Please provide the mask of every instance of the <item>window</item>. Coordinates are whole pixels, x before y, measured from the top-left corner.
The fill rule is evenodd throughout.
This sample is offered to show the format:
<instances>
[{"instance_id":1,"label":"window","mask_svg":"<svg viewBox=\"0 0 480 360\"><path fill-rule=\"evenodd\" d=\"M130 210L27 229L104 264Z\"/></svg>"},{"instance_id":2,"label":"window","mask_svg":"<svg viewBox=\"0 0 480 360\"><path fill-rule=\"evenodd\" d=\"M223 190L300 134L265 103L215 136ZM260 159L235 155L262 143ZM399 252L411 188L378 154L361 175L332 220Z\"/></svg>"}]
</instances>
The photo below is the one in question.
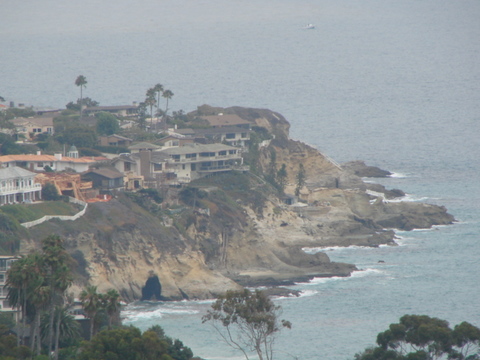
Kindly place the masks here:
<instances>
[{"instance_id":1,"label":"window","mask_svg":"<svg viewBox=\"0 0 480 360\"><path fill-rule=\"evenodd\" d=\"M220 156L224 156L227 155L227 151L220 151L219 154Z\"/></svg>"},{"instance_id":2,"label":"window","mask_svg":"<svg viewBox=\"0 0 480 360\"><path fill-rule=\"evenodd\" d=\"M131 163L125 162L124 165L124 171L130 171L131 169Z\"/></svg>"},{"instance_id":3,"label":"window","mask_svg":"<svg viewBox=\"0 0 480 360\"><path fill-rule=\"evenodd\" d=\"M226 135L226 139L235 139L235 133L227 133Z\"/></svg>"},{"instance_id":4,"label":"window","mask_svg":"<svg viewBox=\"0 0 480 360\"><path fill-rule=\"evenodd\" d=\"M182 170L185 170L185 164L182 165Z\"/></svg>"},{"instance_id":5,"label":"window","mask_svg":"<svg viewBox=\"0 0 480 360\"><path fill-rule=\"evenodd\" d=\"M229 150L229 154L232 155L236 154L236 150Z\"/></svg>"},{"instance_id":6,"label":"window","mask_svg":"<svg viewBox=\"0 0 480 360\"><path fill-rule=\"evenodd\" d=\"M186 154L186 158L189 159L195 159L197 156L197 154L195 153L191 154Z\"/></svg>"},{"instance_id":7,"label":"window","mask_svg":"<svg viewBox=\"0 0 480 360\"><path fill-rule=\"evenodd\" d=\"M172 157L175 161L179 161L180 159L180 155L172 155Z\"/></svg>"},{"instance_id":8,"label":"window","mask_svg":"<svg viewBox=\"0 0 480 360\"><path fill-rule=\"evenodd\" d=\"M247 138L247 133L241 133L241 137L243 138Z\"/></svg>"},{"instance_id":9,"label":"window","mask_svg":"<svg viewBox=\"0 0 480 360\"><path fill-rule=\"evenodd\" d=\"M154 171L162 171L162 164L154 163Z\"/></svg>"},{"instance_id":10,"label":"window","mask_svg":"<svg viewBox=\"0 0 480 360\"><path fill-rule=\"evenodd\" d=\"M37 167L39 167L43 168L44 166L43 162L38 162L37 165Z\"/></svg>"},{"instance_id":11,"label":"window","mask_svg":"<svg viewBox=\"0 0 480 360\"><path fill-rule=\"evenodd\" d=\"M191 171L196 171L196 164L191 164Z\"/></svg>"},{"instance_id":12,"label":"window","mask_svg":"<svg viewBox=\"0 0 480 360\"><path fill-rule=\"evenodd\" d=\"M0 274L0 283L4 283L5 281L5 274Z\"/></svg>"}]
</instances>

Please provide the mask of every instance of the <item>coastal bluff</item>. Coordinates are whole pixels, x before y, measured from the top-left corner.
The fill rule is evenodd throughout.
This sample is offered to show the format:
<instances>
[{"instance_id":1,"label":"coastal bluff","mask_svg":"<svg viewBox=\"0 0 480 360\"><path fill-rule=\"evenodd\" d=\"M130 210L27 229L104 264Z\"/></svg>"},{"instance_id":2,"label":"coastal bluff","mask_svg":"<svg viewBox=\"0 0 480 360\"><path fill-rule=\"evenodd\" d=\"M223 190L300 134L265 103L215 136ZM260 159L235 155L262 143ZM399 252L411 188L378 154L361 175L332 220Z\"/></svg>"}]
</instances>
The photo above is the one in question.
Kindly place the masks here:
<instances>
[{"instance_id":1,"label":"coastal bluff","mask_svg":"<svg viewBox=\"0 0 480 360\"><path fill-rule=\"evenodd\" d=\"M314 277L348 276L357 268L352 264L332 262L324 252L306 253L303 248L358 245L363 246L396 245L394 229L409 230L453 223L454 219L444 207L429 204L397 201L404 193L399 189L390 190L380 185L363 182L362 176L373 169L361 163L350 166L339 165L313 147L289 138L290 123L280 114L269 110L237 107L216 108L205 105L196 110L204 115L223 113L237 115L251 123L253 128L272 135L255 149L256 174L266 174L273 165L279 170L284 163L287 175L284 191L291 201L287 204L284 196L254 173L234 173L219 175L191 185L202 191L192 204L182 198L181 189L170 189L161 207L151 211L126 193L119 192L110 202L90 204L84 216L74 221L50 221L34 227L22 241L20 250L24 253L38 246L40 240L54 232L65 239L65 246L77 263L73 291L77 292L87 283L97 286L100 292L115 287L126 301L140 300L148 277L155 273L160 282L162 300L195 299L212 298L230 289L239 289L243 286L280 286L308 280ZM299 193L299 197L294 197L299 163L305 170L306 180ZM173 211L167 204L179 204ZM375 172L388 177L388 172Z\"/></svg>"}]
</instances>

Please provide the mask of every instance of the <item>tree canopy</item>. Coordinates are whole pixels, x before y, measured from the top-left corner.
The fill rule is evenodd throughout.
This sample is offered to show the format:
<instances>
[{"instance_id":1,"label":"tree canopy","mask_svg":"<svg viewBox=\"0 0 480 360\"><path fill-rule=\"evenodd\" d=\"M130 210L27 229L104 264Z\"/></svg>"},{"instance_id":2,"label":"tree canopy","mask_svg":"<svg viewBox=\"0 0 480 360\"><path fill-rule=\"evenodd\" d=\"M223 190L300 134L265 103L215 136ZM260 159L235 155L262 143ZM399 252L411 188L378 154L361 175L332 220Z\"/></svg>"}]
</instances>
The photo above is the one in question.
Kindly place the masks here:
<instances>
[{"instance_id":1,"label":"tree canopy","mask_svg":"<svg viewBox=\"0 0 480 360\"><path fill-rule=\"evenodd\" d=\"M281 312L281 307L276 305L270 300L266 294L258 290L252 292L246 289L242 291L229 291L225 294L219 297L212 307L202 319L203 322L210 322L221 337L229 346L242 352L247 360L249 359L248 352L255 351L260 359L272 360L274 355L273 348L276 333L280 331L282 327L291 328L291 322L284 320L280 320Z\"/></svg>"},{"instance_id":2,"label":"tree canopy","mask_svg":"<svg viewBox=\"0 0 480 360\"><path fill-rule=\"evenodd\" d=\"M105 112L100 112L95 115L97 119L97 123L96 127L97 129L97 133L100 135L111 135L116 133L119 132L120 128L118 119L113 115L109 113Z\"/></svg>"},{"instance_id":3,"label":"tree canopy","mask_svg":"<svg viewBox=\"0 0 480 360\"><path fill-rule=\"evenodd\" d=\"M467 322L463 322L451 329L447 321L423 315L403 315L398 323L391 324L387 330L378 334L377 339L377 347L368 348L363 353L355 354L355 360L438 360L442 359L475 360L480 359L480 329Z\"/></svg>"}]
</instances>

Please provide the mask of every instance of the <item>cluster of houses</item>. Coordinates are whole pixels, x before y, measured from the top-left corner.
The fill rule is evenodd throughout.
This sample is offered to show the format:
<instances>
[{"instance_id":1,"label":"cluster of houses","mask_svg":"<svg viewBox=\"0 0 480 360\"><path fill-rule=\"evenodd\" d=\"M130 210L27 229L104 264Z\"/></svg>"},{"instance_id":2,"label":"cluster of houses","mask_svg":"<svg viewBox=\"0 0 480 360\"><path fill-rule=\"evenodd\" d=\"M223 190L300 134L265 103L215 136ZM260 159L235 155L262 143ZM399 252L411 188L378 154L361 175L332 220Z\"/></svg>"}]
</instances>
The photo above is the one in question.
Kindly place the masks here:
<instances>
[{"instance_id":1,"label":"cluster of houses","mask_svg":"<svg viewBox=\"0 0 480 360\"><path fill-rule=\"evenodd\" d=\"M243 164L242 153L246 151L250 139L251 123L235 115L221 114L201 117L211 126L207 128L195 129L167 129L160 145L143 142L135 143L130 139L117 134L99 137L99 145L129 148L129 152L113 157L80 157L77 149L73 146L64 154L45 155L40 152L36 154L12 155L0 156L0 205L20 203L29 203L40 200L42 185L49 183L54 184L59 193L73 197L83 201L95 201L100 194L116 190L134 190L144 188L158 188L187 184L193 180L221 172L237 171L248 172L248 167ZM53 118L41 117L39 118L21 118L12 120L18 133L20 129L26 134L54 134ZM98 111L121 111L128 115L134 111L129 107L98 107L87 109L87 113Z\"/></svg>"},{"instance_id":2,"label":"cluster of houses","mask_svg":"<svg viewBox=\"0 0 480 360\"><path fill-rule=\"evenodd\" d=\"M97 201L100 194L118 190L134 190L148 187L157 189L166 186L178 186L199 178L222 172L227 172L235 170L244 172L250 170L243 162L242 153L246 151L250 139L251 123L235 115L221 115L203 117L211 126L207 128L195 129L168 129L160 145L143 142L135 143L130 139L117 134L99 137L99 145L129 148L129 152L113 157L80 157L77 149L73 144L66 153L50 155L39 153L35 154L9 155L0 156L0 205L23 203L32 203L42 199L42 187L49 183L54 185L59 193L87 202ZM21 134L23 139L30 140L39 134L54 135L53 117L47 113L40 117L30 118L18 118L11 121L15 128L13 133ZM6 299L7 291L5 287L6 273L16 257L11 256L0 256L0 311L12 311ZM135 113L135 108L128 106L118 107L98 107L87 109L86 114L93 114L98 111L107 111L117 115L130 116Z\"/></svg>"}]
</instances>

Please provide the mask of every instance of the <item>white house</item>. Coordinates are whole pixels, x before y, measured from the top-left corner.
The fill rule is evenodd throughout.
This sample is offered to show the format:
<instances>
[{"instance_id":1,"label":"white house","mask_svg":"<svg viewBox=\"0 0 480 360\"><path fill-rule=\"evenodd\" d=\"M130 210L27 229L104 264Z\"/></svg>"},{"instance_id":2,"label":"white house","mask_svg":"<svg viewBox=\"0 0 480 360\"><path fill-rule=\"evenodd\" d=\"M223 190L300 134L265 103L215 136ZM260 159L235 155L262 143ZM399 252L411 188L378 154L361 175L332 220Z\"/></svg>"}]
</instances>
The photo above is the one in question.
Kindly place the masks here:
<instances>
[{"instance_id":1,"label":"white house","mask_svg":"<svg viewBox=\"0 0 480 360\"><path fill-rule=\"evenodd\" d=\"M0 205L11 204L26 202L32 202L41 199L41 191L42 187L41 184L35 182L36 173L24 169L19 167L12 166L7 168L0 168Z\"/></svg>"},{"instance_id":2,"label":"white house","mask_svg":"<svg viewBox=\"0 0 480 360\"><path fill-rule=\"evenodd\" d=\"M87 157L78 158L61 156L63 154L47 155L43 155L39 153L38 154L8 155L0 156L0 167L6 168L16 166L22 167L34 171L45 171L46 165L55 171L61 171L70 169L76 172L83 172L88 170L91 165L95 164L97 160Z\"/></svg>"}]
</instances>

